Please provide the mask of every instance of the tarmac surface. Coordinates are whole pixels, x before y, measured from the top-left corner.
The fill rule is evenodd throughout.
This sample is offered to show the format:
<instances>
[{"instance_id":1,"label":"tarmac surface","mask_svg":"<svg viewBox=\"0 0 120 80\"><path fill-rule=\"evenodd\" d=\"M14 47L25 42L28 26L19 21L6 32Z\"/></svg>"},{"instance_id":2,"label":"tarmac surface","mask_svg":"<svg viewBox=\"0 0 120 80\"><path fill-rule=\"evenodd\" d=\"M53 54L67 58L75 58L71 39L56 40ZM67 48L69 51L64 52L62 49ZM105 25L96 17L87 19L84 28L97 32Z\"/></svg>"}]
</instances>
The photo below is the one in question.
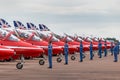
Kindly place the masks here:
<instances>
[{"instance_id":1,"label":"tarmac surface","mask_svg":"<svg viewBox=\"0 0 120 80\"><path fill-rule=\"evenodd\" d=\"M89 58L89 54L87 54L86 57L83 62L79 62L79 55L77 55L77 59L74 61L70 60L70 56L69 59L69 63L68 65L64 65L64 58L63 61L61 63L57 63L56 61L56 57L53 57L53 69L48 69L48 61L46 61L45 65L41 66L38 63L38 59L36 60L28 60L26 61L22 70L17 70L16 67L16 63L18 62L1 62L0 65L0 80L120 80L120 62L113 62L113 56L110 55L110 53L107 57L103 57L101 60L97 55L94 56L94 60L90 61ZM120 58L120 55L119 56Z\"/></svg>"}]
</instances>

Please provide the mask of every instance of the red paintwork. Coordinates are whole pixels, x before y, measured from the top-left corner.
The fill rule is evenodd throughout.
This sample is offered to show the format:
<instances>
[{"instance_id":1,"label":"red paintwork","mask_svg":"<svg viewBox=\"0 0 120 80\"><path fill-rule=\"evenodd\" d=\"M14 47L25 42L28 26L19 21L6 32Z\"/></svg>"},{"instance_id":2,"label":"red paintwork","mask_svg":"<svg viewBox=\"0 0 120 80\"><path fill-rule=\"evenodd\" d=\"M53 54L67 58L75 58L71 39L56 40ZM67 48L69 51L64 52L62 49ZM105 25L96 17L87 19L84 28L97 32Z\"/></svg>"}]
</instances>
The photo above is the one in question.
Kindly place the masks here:
<instances>
[{"instance_id":1,"label":"red paintwork","mask_svg":"<svg viewBox=\"0 0 120 80\"><path fill-rule=\"evenodd\" d=\"M78 49L70 44L69 45L68 43L69 47L68 50L69 48L69 53L72 54L73 54L73 53L78 51ZM56 45L61 46L64 50L64 47L65 43L61 41L55 42L57 41L53 42L55 41L51 42ZM64 53L64 52L63 51L63 53Z\"/></svg>"},{"instance_id":2,"label":"red paintwork","mask_svg":"<svg viewBox=\"0 0 120 80\"><path fill-rule=\"evenodd\" d=\"M60 40L56 41L52 40L54 36L50 34L52 36L47 36L47 35L43 33L42 35L44 35L40 38L43 38L41 39L47 42L52 41L53 44L58 46L62 48L63 50L62 54L63 52L64 54L64 47L65 43L62 41L58 41ZM74 47L73 45L69 44L69 53L72 54L73 54L78 51L78 48ZM38 32L39 34L39 30L36 34L36 31L32 30L29 32L32 32L37 35ZM49 33L48 32L48 34L49 34Z\"/></svg>"},{"instance_id":3,"label":"red paintwork","mask_svg":"<svg viewBox=\"0 0 120 80\"><path fill-rule=\"evenodd\" d=\"M77 52L81 51L80 50L80 42L79 42L72 40L73 41L68 41L68 44L72 44L71 45L76 47L77 48L78 48ZM89 45L83 44L83 49L84 53L85 51L89 51ZM68 36L66 36L60 39L60 40L64 42L67 41Z\"/></svg>"},{"instance_id":4,"label":"red paintwork","mask_svg":"<svg viewBox=\"0 0 120 80\"><path fill-rule=\"evenodd\" d=\"M31 39L32 37L32 35L30 39L26 40L23 41L33 44L31 45L36 45L41 47L45 50L45 54L48 55L48 42L44 41L34 41ZM54 44L52 44L53 48L53 55L60 54L63 52L63 49Z\"/></svg>"},{"instance_id":5,"label":"red paintwork","mask_svg":"<svg viewBox=\"0 0 120 80\"><path fill-rule=\"evenodd\" d=\"M22 41L32 44L32 45L35 45L44 49L46 55L48 55L48 42L41 40L38 41L37 40L32 40L34 36L36 36L34 33L30 33L30 34L28 34L29 36L27 39L23 37L20 37L20 36L16 36L23 40ZM60 47L54 44L51 45L53 46L53 55L61 54L63 52L63 49ZM21 35L23 33L18 31L18 35ZM22 30L22 31L27 32L28 30ZM17 34L14 31L12 32L13 34ZM21 30L20 30L21 31ZM27 34L27 33L26 33Z\"/></svg>"},{"instance_id":6,"label":"red paintwork","mask_svg":"<svg viewBox=\"0 0 120 80\"><path fill-rule=\"evenodd\" d=\"M98 43L100 42L93 40L95 39L92 39L92 43L93 45L97 45L97 49L98 47ZM105 48L105 46L102 42L102 50L106 49ZM86 39L88 38L84 39L85 41L90 42Z\"/></svg>"},{"instance_id":7,"label":"red paintwork","mask_svg":"<svg viewBox=\"0 0 120 80\"><path fill-rule=\"evenodd\" d=\"M83 45L87 45L90 46L90 42L83 40L81 39L81 37L79 41L78 37L74 37L70 36L69 37L78 42L82 41L83 44ZM98 50L98 45L94 44L93 45L93 50Z\"/></svg>"},{"instance_id":8,"label":"red paintwork","mask_svg":"<svg viewBox=\"0 0 120 80\"><path fill-rule=\"evenodd\" d=\"M78 53L80 50L80 43L75 41L72 41L67 43L77 47L78 49ZM83 44L83 51L89 51L89 45L87 45Z\"/></svg>"},{"instance_id":9,"label":"red paintwork","mask_svg":"<svg viewBox=\"0 0 120 80\"><path fill-rule=\"evenodd\" d=\"M14 56L15 52L14 54L14 50L1 46L0 47L0 60L7 60Z\"/></svg>"},{"instance_id":10,"label":"red paintwork","mask_svg":"<svg viewBox=\"0 0 120 80\"><path fill-rule=\"evenodd\" d=\"M44 50L41 48L39 48L28 43L21 41L22 40L16 41L10 41L9 39L12 34L13 33L9 33L8 35L1 40L0 39L0 44L14 50L16 52L16 56L12 57L14 58L18 58L21 54L22 55L25 57L37 57L41 55L43 52L44 54Z\"/></svg>"},{"instance_id":11,"label":"red paintwork","mask_svg":"<svg viewBox=\"0 0 120 80\"><path fill-rule=\"evenodd\" d=\"M63 51L64 49L64 45L66 44L62 41L53 41L52 40L53 35L49 37L43 36L42 38L43 40L48 42L51 41L53 42L52 43L61 47L62 47ZM69 53L71 54L75 54L73 53L78 52L78 49L72 45L70 43L69 46ZM64 51L63 52L64 54Z\"/></svg>"},{"instance_id":12,"label":"red paintwork","mask_svg":"<svg viewBox=\"0 0 120 80\"><path fill-rule=\"evenodd\" d=\"M45 54L48 55L48 42L44 41L37 41L27 40L25 41L34 45L40 46L41 47L45 50ZM63 52L63 49L54 44L52 44L53 48L53 55L60 54Z\"/></svg>"},{"instance_id":13,"label":"red paintwork","mask_svg":"<svg viewBox=\"0 0 120 80\"><path fill-rule=\"evenodd\" d=\"M111 42L106 41L107 47L107 49L110 49L111 47ZM101 40L102 45L106 44L104 43L106 42L101 39Z\"/></svg>"}]
</instances>

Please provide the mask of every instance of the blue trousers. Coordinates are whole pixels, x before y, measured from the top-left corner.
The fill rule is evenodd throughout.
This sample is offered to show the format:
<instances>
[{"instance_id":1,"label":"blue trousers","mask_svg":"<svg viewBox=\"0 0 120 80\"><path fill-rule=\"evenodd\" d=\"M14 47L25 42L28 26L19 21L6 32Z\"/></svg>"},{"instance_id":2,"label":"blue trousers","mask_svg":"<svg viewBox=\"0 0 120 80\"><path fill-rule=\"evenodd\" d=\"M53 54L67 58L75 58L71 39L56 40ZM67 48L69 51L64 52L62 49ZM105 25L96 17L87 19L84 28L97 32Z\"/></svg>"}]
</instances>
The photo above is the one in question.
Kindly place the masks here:
<instances>
[{"instance_id":1,"label":"blue trousers","mask_svg":"<svg viewBox=\"0 0 120 80\"><path fill-rule=\"evenodd\" d=\"M68 53L66 51L65 56L65 64L68 64Z\"/></svg>"},{"instance_id":2,"label":"blue trousers","mask_svg":"<svg viewBox=\"0 0 120 80\"><path fill-rule=\"evenodd\" d=\"M83 61L83 54L84 53L80 52L80 61Z\"/></svg>"},{"instance_id":3,"label":"blue trousers","mask_svg":"<svg viewBox=\"0 0 120 80\"><path fill-rule=\"evenodd\" d=\"M113 49L111 49L111 55L113 55Z\"/></svg>"},{"instance_id":4,"label":"blue trousers","mask_svg":"<svg viewBox=\"0 0 120 80\"><path fill-rule=\"evenodd\" d=\"M102 58L102 50L100 49L98 53L99 54L99 58Z\"/></svg>"},{"instance_id":5,"label":"blue trousers","mask_svg":"<svg viewBox=\"0 0 120 80\"><path fill-rule=\"evenodd\" d=\"M50 68L52 68L52 56L50 55L48 55L49 65Z\"/></svg>"},{"instance_id":6,"label":"blue trousers","mask_svg":"<svg viewBox=\"0 0 120 80\"><path fill-rule=\"evenodd\" d=\"M107 56L107 49L105 49L104 52L104 56Z\"/></svg>"},{"instance_id":7,"label":"blue trousers","mask_svg":"<svg viewBox=\"0 0 120 80\"><path fill-rule=\"evenodd\" d=\"M90 60L94 59L93 58L93 51L90 51Z\"/></svg>"},{"instance_id":8,"label":"blue trousers","mask_svg":"<svg viewBox=\"0 0 120 80\"><path fill-rule=\"evenodd\" d=\"M116 53L114 53L114 61L117 61L118 59L118 54Z\"/></svg>"}]
</instances>

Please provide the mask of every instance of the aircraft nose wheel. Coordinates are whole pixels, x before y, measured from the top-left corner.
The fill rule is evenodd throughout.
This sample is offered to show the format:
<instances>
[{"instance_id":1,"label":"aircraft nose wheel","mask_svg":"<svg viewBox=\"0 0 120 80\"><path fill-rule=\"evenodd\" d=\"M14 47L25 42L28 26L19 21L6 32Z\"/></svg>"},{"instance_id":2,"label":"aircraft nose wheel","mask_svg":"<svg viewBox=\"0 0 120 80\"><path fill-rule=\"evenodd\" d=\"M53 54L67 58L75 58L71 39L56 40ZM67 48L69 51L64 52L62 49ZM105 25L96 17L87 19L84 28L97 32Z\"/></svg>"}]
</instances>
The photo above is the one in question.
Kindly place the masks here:
<instances>
[{"instance_id":1,"label":"aircraft nose wheel","mask_svg":"<svg viewBox=\"0 0 120 80\"><path fill-rule=\"evenodd\" d=\"M40 59L39 62L40 65L44 65L45 63L46 62L42 59Z\"/></svg>"},{"instance_id":2,"label":"aircraft nose wheel","mask_svg":"<svg viewBox=\"0 0 120 80\"><path fill-rule=\"evenodd\" d=\"M59 57L57 59L58 64L59 63L63 60Z\"/></svg>"},{"instance_id":3,"label":"aircraft nose wheel","mask_svg":"<svg viewBox=\"0 0 120 80\"><path fill-rule=\"evenodd\" d=\"M16 64L16 68L18 69L22 69L23 68L23 64L19 62L19 63Z\"/></svg>"},{"instance_id":4,"label":"aircraft nose wheel","mask_svg":"<svg viewBox=\"0 0 120 80\"><path fill-rule=\"evenodd\" d=\"M86 57L84 53L82 56L84 59Z\"/></svg>"},{"instance_id":5,"label":"aircraft nose wheel","mask_svg":"<svg viewBox=\"0 0 120 80\"><path fill-rule=\"evenodd\" d=\"M94 54L91 56L94 57Z\"/></svg>"},{"instance_id":6,"label":"aircraft nose wheel","mask_svg":"<svg viewBox=\"0 0 120 80\"><path fill-rule=\"evenodd\" d=\"M75 60L77 58L75 56L71 56L71 60Z\"/></svg>"}]
</instances>

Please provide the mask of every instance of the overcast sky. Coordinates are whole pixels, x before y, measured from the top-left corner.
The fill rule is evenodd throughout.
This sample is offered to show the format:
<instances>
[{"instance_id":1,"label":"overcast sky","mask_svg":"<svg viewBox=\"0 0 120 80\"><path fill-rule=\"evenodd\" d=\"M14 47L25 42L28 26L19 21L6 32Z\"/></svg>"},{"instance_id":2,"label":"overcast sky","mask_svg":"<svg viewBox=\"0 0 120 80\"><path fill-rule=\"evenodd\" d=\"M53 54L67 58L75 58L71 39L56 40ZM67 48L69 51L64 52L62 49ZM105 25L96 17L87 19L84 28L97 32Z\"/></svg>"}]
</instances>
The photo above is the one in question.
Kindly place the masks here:
<instances>
[{"instance_id":1,"label":"overcast sky","mask_svg":"<svg viewBox=\"0 0 120 80\"><path fill-rule=\"evenodd\" d=\"M26 22L32 22L38 26L39 22L40 23L47 25L53 32L60 33L76 34L81 35L85 34L86 35L92 35L102 37L114 37L120 40L120 0L0 0L0 17L4 19L13 26L12 20L19 20L23 22L26 26Z\"/></svg>"}]
</instances>

